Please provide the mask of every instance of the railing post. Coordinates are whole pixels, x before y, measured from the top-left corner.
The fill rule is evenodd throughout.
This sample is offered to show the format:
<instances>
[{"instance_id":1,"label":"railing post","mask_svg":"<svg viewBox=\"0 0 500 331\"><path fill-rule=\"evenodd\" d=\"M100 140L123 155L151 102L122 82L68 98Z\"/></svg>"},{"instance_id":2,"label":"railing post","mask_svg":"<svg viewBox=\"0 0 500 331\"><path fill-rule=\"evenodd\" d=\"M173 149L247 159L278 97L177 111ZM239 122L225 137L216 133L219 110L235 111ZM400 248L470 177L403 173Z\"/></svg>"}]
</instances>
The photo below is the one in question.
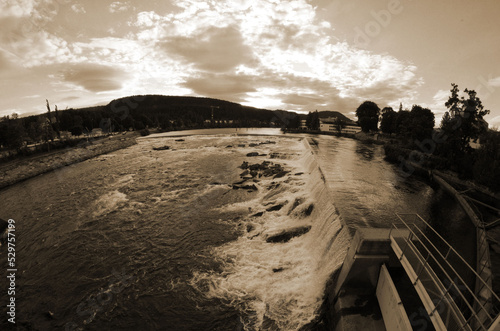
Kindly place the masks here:
<instances>
[{"instance_id":1,"label":"railing post","mask_svg":"<svg viewBox=\"0 0 500 331\"><path fill-rule=\"evenodd\" d=\"M427 263L428 265L428 260L430 256L430 255L429 251L428 254L424 262L423 263L421 268L416 276L416 278L413 284L415 286L417 283L419 279L419 277L422 272L426 267Z\"/></svg>"},{"instance_id":2,"label":"railing post","mask_svg":"<svg viewBox=\"0 0 500 331\"><path fill-rule=\"evenodd\" d=\"M449 291L452 285L454 285L455 284L451 283L450 284L446 290L442 295L437 304L434 305L434 309L429 313L429 316L432 316L435 311L436 310L438 305L443 301L443 299Z\"/></svg>"},{"instance_id":3,"label":"railing post","mask_svg":"<svg viewBox=\"0 0 500 331\"><path fill-rule=\"evenodd\" d=\"M451 247L449 247L447 252L444 258L446 261L448 257L448 256L451 251Z\"/></svg>"},{"instance_id":4,"label":"railing post","mask_svg":"<svg viewBox=\"0 0 500 331\"><path fill-rule=\"evenodd\" d=\"M401 253L401 257L400 255L399 259L401 261L403 257L407 247L408 247L410 241L413 235L410 231L410 235L409 238L406 238L405 241L406 244Z\"/></svg>"}]
</instances>

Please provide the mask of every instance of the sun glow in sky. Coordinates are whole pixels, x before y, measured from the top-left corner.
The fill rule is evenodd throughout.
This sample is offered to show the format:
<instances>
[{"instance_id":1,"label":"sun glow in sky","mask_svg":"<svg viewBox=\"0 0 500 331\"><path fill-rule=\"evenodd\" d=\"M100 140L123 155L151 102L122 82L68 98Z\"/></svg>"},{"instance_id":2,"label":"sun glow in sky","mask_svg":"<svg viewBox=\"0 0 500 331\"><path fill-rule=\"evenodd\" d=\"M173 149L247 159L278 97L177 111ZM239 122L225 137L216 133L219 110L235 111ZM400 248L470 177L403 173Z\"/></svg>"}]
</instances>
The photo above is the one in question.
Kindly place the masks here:
<instances>
[{"instance_id":1,"label":"sun glow in sky","mask_svg":"<svg viewBox=\"0 0 500 331\"><path fill-rule=\"evenodd\" d=\"M475 89L486 108L492 111L485 119L493 126L500 126L500 44L498 40L500 5L497 1L357 0L214 0L210 1L178 0L107 1L103 0L1 0L0 5L0 65L1 91L0 116L16 113L23 115L45 112L45 98L60 109L105 104L118 97L141 94L186 95L213 97L256 107L297 111L337 110L354 119L353 112L365 100L375 101L381 107L390 106L398 110L400 102L406 109L415 104L430 107L436 114L438 124L452 83L457 83L460 89Z\"/></svg>"}]
</instances>

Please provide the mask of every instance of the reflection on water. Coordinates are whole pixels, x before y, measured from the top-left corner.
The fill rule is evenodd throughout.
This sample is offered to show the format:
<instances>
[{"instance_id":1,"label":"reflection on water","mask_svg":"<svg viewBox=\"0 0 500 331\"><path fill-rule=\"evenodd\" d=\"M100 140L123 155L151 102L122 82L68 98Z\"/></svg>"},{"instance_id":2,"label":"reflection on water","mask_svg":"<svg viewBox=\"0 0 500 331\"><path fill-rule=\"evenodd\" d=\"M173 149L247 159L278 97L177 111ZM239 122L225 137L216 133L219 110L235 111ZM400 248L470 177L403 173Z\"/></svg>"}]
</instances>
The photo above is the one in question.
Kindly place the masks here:
<instances>
[{"instance_id":1,"label":"reflection on water","mask_svg":"<svg viewBox=\"0 0 500 331\"><path fill-rule=\"evenodd\" d=\"M6 215L19 221L19 259L23 264L19 305L26 328L42 329L61 328L70 321L89 329L139 329L242 330L242 324L267 325L267 329L279 329L279 325L302 324L314 317L314 308L319 304L325 280L342 259L334 257L348 247L348 241L339 232L339 222L330 222L331 215L314 215L320 212L318 201L327 199L292 156L305 152L295 138L309 135L282 135L279 129L218 129L171 132L140 138L137 145L35 178L0 192L1 207L0 216ZM401 178L396 167L384 161L382 148L346 138L316 136L313 148L330 189L333 204L350 228L389 226L396 212L415 212L426 218L434 191L417 177ZM258 192L233 190L230 184L240 179L240 166L247 153L258 149L248 145L274 139L276 144L258 145L259 153L288 153L289 158L270 160L293 169L289 178L274 179L280 186L257 179ZM304 225L304 221L313 227L308 234L278 245L266 242L264 233L278 230L287 225ZM121 286L104 305L92 305L100 293ZM117 270L133 281L118 284L113 273ZM301 217L299 211L311 204L316 205L310 217ZM284 204L284 209L268 212L269 205ZM187 137L181 141L170 137L209 134L213 136ZM173 147L168 151L155 151L151 148L166 145ZM249 210L265 213L262 217L248 217ZM90 313L79 314L77 308L82 302ZM253 134L284 136L280 137L245 137ZM296 208L296 216L291 210L296 201L304 205ZM47 310L54 312L54 319L46 319ZM91 316L95 316L90 325L83 325ZM335 236L345 240L333 242ZM316 219L327 220L316 224Z\"/></svg>"},{"instance_id":2,"label":"reflection on water","mask_svg":"<svg viewBox=\"0 0 500 331\"><path fill-rule=\"evenodd\" d=\"M367 160L372 160L374 156L374 152L373 148L369 148L372 146L363 145L359 144L356 147L356 153L357 153L361 156Z\"/></svg>"},{"instance_id":3,"label":"reflection on water","mask_svg":"<svg viewBox=\"0 0 500 331\"><path fill-rule=\"evenodd\" d=\"M280 128L218 128L214 129L202 129L192 130L172 131L149 135L150 136L139 138L142 139L147 139L163 137L178 137L182 136L205 135L265 135L269 135L278 136L283 134Z\"/></svg>"},{"instance_id":4,"label":"reflection on water","mask_svg":"<svg viewBox=\"0 0 500 331\"><path fill-rule=\"evenodd\" d=\"M317 144L314 148L328 184L331 190L332 198L341 215L350 227L389 227L391 223L396 221L395 213L417 213L428 220L429 214L429 206L433 196L432 188L416 176L406 178L399 175L396 166L385 161L383 149L380 145L369 144L352 139L329 136L315 136Z\"/></svg>"}]
</instances>

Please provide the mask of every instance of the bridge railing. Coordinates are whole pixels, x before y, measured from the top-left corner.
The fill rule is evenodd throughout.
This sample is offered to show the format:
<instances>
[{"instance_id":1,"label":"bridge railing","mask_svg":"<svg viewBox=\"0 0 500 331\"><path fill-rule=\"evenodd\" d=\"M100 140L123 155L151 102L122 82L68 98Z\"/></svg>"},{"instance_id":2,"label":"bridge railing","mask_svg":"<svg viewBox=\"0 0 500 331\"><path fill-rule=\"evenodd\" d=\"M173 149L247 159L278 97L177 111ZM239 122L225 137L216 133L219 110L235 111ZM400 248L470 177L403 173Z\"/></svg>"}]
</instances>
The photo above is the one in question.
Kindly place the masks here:
<instances>
[{"instance_id":1,"label":"bridge railing","mask_svg":"<svg viewBox=\"0 0 500 331\"><path fill-rule=\"evenodd\" d=\"M479 275L447 241L424 220L418 214L397 214L401 224L393 224L393 229L409 229L409 237L390 238L401 248L399 259L406 258L414 269L413 282L414 287L418 281L427 291L432 302L429 314L432 319L432 314L438 313L448 329L461 330L488 330L498 316L500 308L500 298L491 288L491 279L483 279ZM463 278L464 270L473 275L480 286L474 292ZM432 240L428 237L432 236ZM461 270L460 274L457 270Z\"/></svg>"}]
</instances>

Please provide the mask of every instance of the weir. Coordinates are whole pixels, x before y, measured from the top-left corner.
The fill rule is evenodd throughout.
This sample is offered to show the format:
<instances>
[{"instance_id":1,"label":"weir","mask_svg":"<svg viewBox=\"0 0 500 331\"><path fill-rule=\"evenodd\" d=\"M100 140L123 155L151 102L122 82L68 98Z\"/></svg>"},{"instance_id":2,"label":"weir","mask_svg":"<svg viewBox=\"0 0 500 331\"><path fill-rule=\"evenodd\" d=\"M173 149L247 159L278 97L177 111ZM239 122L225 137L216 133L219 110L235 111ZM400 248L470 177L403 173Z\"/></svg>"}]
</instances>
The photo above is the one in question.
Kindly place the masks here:
<instances>
[{"instance_id":1,"label":"weir","mask_svg":"<svg viewBox=\"0 0 500 331\"><path fill-rule=\"evenodd\" d=\"M500 299L492 289L490 268L483 267L486 247L479 245L477 255L477 268L471 267L426 221L416 214L397 215L400 222L388 228L358 228L350 242L341 267L335 274L335 285L329 293L328 300L334 311L334 330L471 330L500 331ZM325 184L325 194L320 194L322 207L332 204L323 200L329 191L320 168L316 166L314 158L309 158L311 174L316 170ZM324 221L324 225L330 224L331 216L325 214L318 218ZM337 247L337 238L333 237L329 239ZM324 231L325 234L331 235L331 231ZM323 240L317 240L320 245Z\"/></svg>"}]
</instances>

